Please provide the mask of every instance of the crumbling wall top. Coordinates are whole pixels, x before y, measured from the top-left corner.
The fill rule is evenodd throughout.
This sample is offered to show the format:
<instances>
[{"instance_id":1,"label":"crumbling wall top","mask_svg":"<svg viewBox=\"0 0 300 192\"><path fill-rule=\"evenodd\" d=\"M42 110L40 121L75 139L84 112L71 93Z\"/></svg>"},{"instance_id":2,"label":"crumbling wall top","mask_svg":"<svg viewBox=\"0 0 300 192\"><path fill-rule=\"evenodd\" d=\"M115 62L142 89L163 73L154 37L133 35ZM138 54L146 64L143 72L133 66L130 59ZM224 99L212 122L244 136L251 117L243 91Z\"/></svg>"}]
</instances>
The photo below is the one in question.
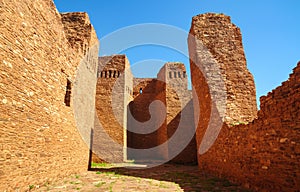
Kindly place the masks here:
<instances>
[{"instance_id":1,"label":"crumbling wall top","mask_svg":"<svg viewBox=\"0 0 300 192\"><path fill-rule=\"evenodd\" d=\"M206 13L204 14L200 14L196 16L193 17L192 20L193 23L196 23L200 21L213 22L215 22L217 19L219 23L223 21L229 23L231 23L231 17L221 13L222 14L218 13Z\"/></svg>"},{"instance_id":2,"label":"crumbling wall top","mask_svg":"<svg viewBox=\"0 0 300 192\"><path fill-rule=\"evenodd\" d=\"M67 38L72 48L85 52L86 49L97 43L99 43L96 33L90 21L88 14L84 12L72 12L68 13L61 13L61 16L62 22L64 26L64 30Z\"/></svg>"}]
</instances>

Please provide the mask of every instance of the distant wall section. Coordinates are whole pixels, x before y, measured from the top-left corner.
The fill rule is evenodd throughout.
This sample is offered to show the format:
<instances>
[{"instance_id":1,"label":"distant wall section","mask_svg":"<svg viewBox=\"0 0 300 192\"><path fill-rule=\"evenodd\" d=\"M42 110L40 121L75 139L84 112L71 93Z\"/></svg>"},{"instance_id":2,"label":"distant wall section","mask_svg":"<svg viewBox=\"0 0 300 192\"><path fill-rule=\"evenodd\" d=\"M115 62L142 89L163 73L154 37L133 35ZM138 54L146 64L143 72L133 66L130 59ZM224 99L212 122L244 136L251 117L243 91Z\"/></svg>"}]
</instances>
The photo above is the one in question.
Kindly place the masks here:
<instances>
[{"instance_id":1,"label":"distant wall section","mask_svg":"<svg viewBox=\"0 0 300 192\"><path fill-rule=\"evenodd\" d=\"M129 106L132 116L128 122L128 147L135 149L142 149L129 154L129 158L141 160L153 160L170 161L174 163L196 163L196 143L194 135L195 131L191 93L187 88L187 79L186 70L183 63L166 63L161 69L155 79L139 78L134 78L133 99ZM159 101L161 105L155 103Z\"/></svg>"}]
</instances>

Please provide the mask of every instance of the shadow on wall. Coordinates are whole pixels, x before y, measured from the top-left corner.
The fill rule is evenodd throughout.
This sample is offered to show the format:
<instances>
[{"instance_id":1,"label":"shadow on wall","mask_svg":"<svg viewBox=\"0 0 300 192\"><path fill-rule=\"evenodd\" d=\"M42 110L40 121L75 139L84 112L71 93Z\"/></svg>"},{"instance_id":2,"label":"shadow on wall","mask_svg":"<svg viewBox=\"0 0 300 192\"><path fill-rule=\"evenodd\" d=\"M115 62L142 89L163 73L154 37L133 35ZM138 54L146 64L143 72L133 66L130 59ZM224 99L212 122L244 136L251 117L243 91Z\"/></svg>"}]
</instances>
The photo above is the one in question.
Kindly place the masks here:
<instances>
[{"instance_id":1,"label":"shadow on wall","mask_svg":"<svg viewBox=\"0 0 300 192\"><path fill-rule=\"evenodd\" d=\"M157 85L161 82L154 79L145 86L136 86L137 88L134 94L134 100L128 104L128 114L132 114L132 118L128 115L127 126L128 127L127 134L127 147L135 149L141 149L140 153L136 151L127 150L128 159L135 160L149 161L154 160L164 160L172 163L189 164L197 164L197 152L195 136L194 132L195 132L193 116L193 101L191 100L184 106L181 112L180 112L167 124L166 118L164 118L163 123L158 123L161 117L166 117L166 111L155 108L158 111L151 112L150 104L156 100L166 103L165 91L163 89L159 94L156 88L159 86L163 87L165 86ZM158 147L158 150L152 153L144 153L143 149L148 149ZM142 122L147 122L146 126L140 126ZM157 128L151 132L147 129L153 129L153 127ZM137 132L131 131L132 130L137 130ZM146 134L142 134L143 130Z\"/></svg>"},{"instance_id":2,"label":"shadow on wall","mask_svg":"<svg viewBox=\"0 0 300 192\"><path fill-rule=\"evenodd\" d=\"M194 115L193 102L192 98L186 105L167 126L167 128L169 143L168 147L169 157L173 156L178 153L174 158L171 158L170 163L190 164L194 164L193 165L197 164L197 149L195 135ZM176 134L175 133L176 131L180 131ZM185 144L186 147L182 149Z\"/></svg>"},{"instance_id":3,"label":"shadow on wall","mask_svg":"<svg viewBox=\"0 0 300 192\"><path fill-rule=\"evenodd\" d=\"M155 124L154 120L149 111L149 106L152 102L156 100L156 88L157 80L153 78L147 85L143 87L138 86L138 91L134 92L134 101L130 102L127 108L129 110L127 114L132 114L132 120L130 115L128 115L127 123L127 127L129 130L127 130L127 147L135 149L148 149L156 147L160 145L159 137L163 137L167 135L166 131L165 122L158 128L154 131L148 134L142 134L136 133L129 131L130 130L136 130L140 132L140 129L145 129L145 127L136 127L140 125L134 122L148 122L146 128L147 129L154 128ZM166 148L162 151L156 151L157 153L146 154L138 153L133 152L129 150L127 151L128 159L141 160L162 160L166 158L164 157L167 153ZM145 132L149 132L149 130L144 130ZM140 91L142 87L142 94ZM165 103L162 99L161 102Z\"/></svg>"},{"instance_id":4,"label":"shadow on wall","mask_svg":"<svg viewBox=\"0 0 300 192\"><path fill-rule=\"evenodd\" d=\"M88 166L88 170L91 170L92 169L93 155L92 146L93 148L93 138L94 140L93 135L94 130L92 129L91 128L90 141L90 148L89 155Z\"/></svg>"}]
</instances>

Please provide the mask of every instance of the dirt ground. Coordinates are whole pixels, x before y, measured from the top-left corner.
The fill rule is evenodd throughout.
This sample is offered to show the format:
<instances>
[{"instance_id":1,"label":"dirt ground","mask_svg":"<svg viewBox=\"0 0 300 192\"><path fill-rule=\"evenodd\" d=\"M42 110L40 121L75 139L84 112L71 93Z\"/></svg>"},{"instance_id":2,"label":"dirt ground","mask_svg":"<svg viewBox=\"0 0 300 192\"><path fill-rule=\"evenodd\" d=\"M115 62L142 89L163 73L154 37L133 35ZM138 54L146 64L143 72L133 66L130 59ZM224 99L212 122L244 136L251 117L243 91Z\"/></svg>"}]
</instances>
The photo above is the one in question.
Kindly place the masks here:
<instances>
[{"instance_id":1,"label":"dirt ground","mask_svg":"<svg viewBox=\"0 0 300 192\"><path fill-rule=\"evenodd\" d=\"M125 166L111 166L98 168L94 168L91 170L78 175L73 175L53 184L41 186L31 186L32 190L36 191L73 192L71 191L99 192L156 192L196 191L209 192L214 191L235 192L243 192L250 191L233 184L226 180L210 176L200 172L197 166L189 166L166 164L154 168L144 169L128 168Z\"/></svg>"}]
</instances>

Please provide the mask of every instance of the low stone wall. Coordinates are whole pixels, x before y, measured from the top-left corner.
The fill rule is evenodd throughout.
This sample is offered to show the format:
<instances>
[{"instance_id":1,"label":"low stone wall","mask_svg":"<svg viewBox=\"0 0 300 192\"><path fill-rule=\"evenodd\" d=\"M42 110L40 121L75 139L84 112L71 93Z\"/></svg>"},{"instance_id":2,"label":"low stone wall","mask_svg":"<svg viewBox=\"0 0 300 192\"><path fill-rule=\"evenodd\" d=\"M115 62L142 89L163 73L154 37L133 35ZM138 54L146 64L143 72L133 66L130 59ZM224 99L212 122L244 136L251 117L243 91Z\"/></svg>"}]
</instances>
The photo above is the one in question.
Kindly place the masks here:
<instances>
[{"instance_id":1,"label":"low stone wall","mask_svg":"<svg viewBox=\"0 0 300 192\"><path fill-rule=\"evenodd\" d=\"M300 99L300 62L294 70L294 72L287 81L266 96L261 97L261 109L258 114L258 119L246 125L240 125L232 126L224 125L219 135L217 140L209 151L203 155L199 157L199 165L201 169L208 170L212 173L224 177L258 191L266 190L267 191L296 191L300 189L300 164L299 160L300 156Z\"/></svg>"}]
</instances>

